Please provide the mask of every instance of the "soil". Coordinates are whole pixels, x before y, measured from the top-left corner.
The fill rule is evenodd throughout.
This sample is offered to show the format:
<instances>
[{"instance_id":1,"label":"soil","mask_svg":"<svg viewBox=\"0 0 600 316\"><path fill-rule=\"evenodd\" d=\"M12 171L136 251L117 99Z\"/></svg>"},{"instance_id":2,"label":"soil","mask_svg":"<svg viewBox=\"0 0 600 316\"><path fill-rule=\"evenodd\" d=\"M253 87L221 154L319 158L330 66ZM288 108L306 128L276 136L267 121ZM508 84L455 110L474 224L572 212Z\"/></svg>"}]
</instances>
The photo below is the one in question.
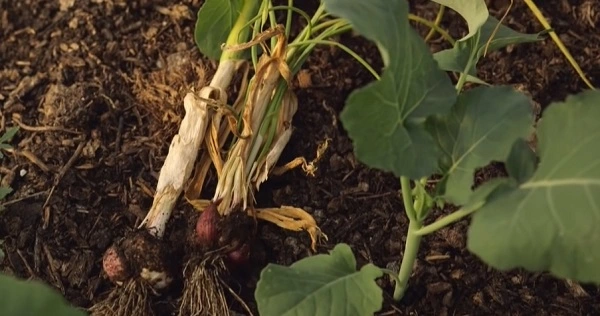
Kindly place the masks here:
<instances>
[{"instance_id":1,"label":"soil","mask_svg":"<svg viewBox=\"0 0 600 316\"><path fill-rule=\"evenodd\" d=\"M1 271L23 278L41 279L56 288L74 305L87 308L102 298L111 287L101 272L101 257L110 244L137 226L150 206L157 177L183 112L182 99L189 88L202 86L215 69L215 64L199 56L193 40L194 16L202 2L197 0L82 0L78 1L0 0L0 103L3 109L0 130L20 124L21 128L1 164L2 184L14 188L0 216L0 238L6 257L0 264ZM318 145L330 138L330 145L319 163L314 178L297 169L269 180L256 197L260 207L287 205L302 207L313 215L330 240L319 245L318 252L326 252L342 241L351 245L361 265L367 262L397 270L401 257L407 224L398 191L399 181L389 174L365 167L354 157L351 142L337 118L350 91L373 80L367 72L340 50L324 47L316 49L302 71L302 84L296 87L300 108L294 119L295 132L280 162L302 156L313 160ZM545 274L520 271L499 272L489 268L465 249L466 220L425 238L407 295L399 305L391 302L391 282L382 279L386 300L380 315L600 315L600 291L597 287L559 280ZM511 84L529 93L541 108L587 88L549 38L537 43L515 46L488 55L480 64L479 76L492 84ZM544 13L595 86L600 86L600 3L593 0L564 0L560 1L538 1ZM260 224L259 238L267 256L240 280L241 295L253 310L252 294L260 270L267 261L287 265L311 254L307 234L285 231L269 224ZM516 1L505 22L517 31L533 33L542 29L522 1ZM360 38L347 35L340 39L379 68L381 63L374 45ZM181 243L185 236L175 233L186 224L187 205L182 202L169 226L170 242ZM412 12L433 20L437 7L426 1L411 1ZM448 13L442 23L458 39L466 27L455 14ZM177 286L157 302L165 315L176 308ZM492 165L478 173L478 181L503 174L502 166ZM499 19L511 1L493 1L492 12ZM444 47L441 40L433 39L433 50ZM439 210L432 217L442 216L446 211ZM205 194L208 198L215 175ZM312 0L305 9L315 8ZM426 28L416 27L425 35Z\"/></svg>"}]
</instances>

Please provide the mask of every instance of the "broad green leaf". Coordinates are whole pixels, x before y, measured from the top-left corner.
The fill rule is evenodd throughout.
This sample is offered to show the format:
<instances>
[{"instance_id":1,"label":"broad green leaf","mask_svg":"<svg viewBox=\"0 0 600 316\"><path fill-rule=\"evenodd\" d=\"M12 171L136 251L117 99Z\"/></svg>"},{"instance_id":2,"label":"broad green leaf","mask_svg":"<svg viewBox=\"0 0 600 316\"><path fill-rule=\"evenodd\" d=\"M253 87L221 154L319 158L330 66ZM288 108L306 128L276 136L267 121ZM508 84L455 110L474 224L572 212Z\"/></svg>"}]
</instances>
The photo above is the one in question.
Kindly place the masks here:
<instances>
[{"instance_id":1,"label":"broad green leaf","mask_svg":"<svg viewBox=\"0 0 600 316\"><path fill-rule=\"evenodd\" d=\"M511 186L514 180L509 178L494 178L482 184L473 191L469 198L469 201L463 205L463 208L470 208L477 204L485 203L492 194L500 190L505 190Z\"/></svg>"},{"instance_id":2,"label":"broad green leaf","mask_svg":"<svg viewBox=\"0 0 600 316\"><path fill-rule=\"evenodd\" d=\"M244 2L250 0L206 0L198 12L195 28L194 37L196 43L201 53L212 60L219 60L222 52L221 46L225 43L242 9Z\"/></svg>"},{"instance_id":3,"label":"broad green leaf","mask_svg":"<svg viewBox=\"0 0 600 316\"><path fill-rule=\"evenodd\" d=\"M489 12L484 0L431 0L433 1L450 8L460 14L464 18L468 25L469 33L461 39L461 41L465 40L475 35L475 34L487 20L489 16Z\"/></svg>"},{"instance_id":4,"label":"broad green leaf","mask_svg":"<svg viewBox=\"0 0 600 316\"><path fill-rule=\"evenodd\" d=\"M409 25L408 18L408 3L404 1L372 0L324 0L326 8L330 13L347 19L358 33L377 43L381 53L387 61L381 79L353 92L348 98L340 117L350 137L353 141L357 158L371 167L393 172L397 176L405 176L415 179L430 175L437 170L437 160L440 153L432 138L425 129L424 121L431 114L447 114L456 99L456 93L447 75L438 67L425 43Z\"/></svg>"},{"instance_id":5,"label":"broad green leaf","mask_svg":"<svg viewBox=\"0 0 600 316\"><path fill-rule=\"evenodd\" d=\"M514 144L506 163L506 167L509 175L520 183L527 181L534 173L537 166L537 157L528 144L524 139L520 139Z\"/></svg>"},{"instance_id":6,"label":"broad green leaf","mask_svg":"<svg viewBox=\"0 0 600 316\"><path fill-rule=\"evenodd\" d=\"M271 316L312 315L316 316L335 315L357 316L372 315L381 309L383 301L382 290L377 285L375 280L383 275L383 271L371 264L364 265L360 271L356 271L356 261L349 246L345 244L339 244L327 255L323 254L310 257L301 260L288 267L270 264L263 270L255 294L260 316Z\"/></svg>"},{"instance_id":7,"label":"broad green leaf","mask_svg":"<svg viewBox=\"0 0 600 316\"><path fill-rule=\"evenodd\" d=\"M442 70L461 73L465 71L471 57L474 58L468 71L468 74L474 77L476 76L476 65L480 58L484 55L487 43L490 42L487 51L487 53L498 50L511 44L516 44L532 42L541 40L541 33L535 34L525 34L517 32L503 25L499 26L498 30L494 35L494 30L500 22L490 15L487 20L479 30L477 36L473 36L464 41L456 41L454 48L443 50L434 54L435 59ZM492 41L488 40L493 36Z\"/></svg>"},{"instance_id":8,"label":"broad green leaf","mask_svg":"<svg viewBox=\"0 0 600 316\"><path fill-rule=\"evenodd\" d=\"M463 205L468 201L472 191L474 172L477 168L483 167L493 161L503 161L507 159L513 144L517 139L526 137L532 132L533 117L529 100L525 95L507 86L498 86L494 87L478 87L460 95L450 114L443 117L437 117L430 119L429 124L431 132L444 153L440 163L440 168L445 176L441 189L444 196L448 201L457 205Z\"/></svg>"},{"instance_id":9,"label":"broad green leaf","mask_svg":"<svg viewBox=\"0 0 600 316\"><path fill-rule=\"evenodd\" d=\"M538 150L540 162L533 176L522 184L514 184L511 189L493 193L485 206L474 215L468 234L468 248L484 261L494 267L503 270L521 267L534 271L548 271L557 276L584 282L600 283L600 205L600 125L598 121L600 114L600 91L588 91L568 98L565 102L551 104L545 111L538 127Z\"/></svg>"},{"instance_id":10,"label":"broad green leaf","mask_svg":"<svg viewBox=\"0 0 600 316\"><path fill-rule=\"evenodd\" d=\"M86 315L84 312L70 306L64 298L57 292L45 284L38 281L27 281L16 279L16 278L0 274L0 311L0 315L50 315L73 316L81 316Z\"/></svg>"},{"instance_id":11,"label":"broad green leaf","mask_svg":"<svg viewBox=\"0 0 600 316\"><path fill-rule=\"evenodd\" d=\"M477 84L482 85L491 86L493 85L475 76L471 75L467 75L466 82L476 83Z\"/></svg>"}]
</instances>

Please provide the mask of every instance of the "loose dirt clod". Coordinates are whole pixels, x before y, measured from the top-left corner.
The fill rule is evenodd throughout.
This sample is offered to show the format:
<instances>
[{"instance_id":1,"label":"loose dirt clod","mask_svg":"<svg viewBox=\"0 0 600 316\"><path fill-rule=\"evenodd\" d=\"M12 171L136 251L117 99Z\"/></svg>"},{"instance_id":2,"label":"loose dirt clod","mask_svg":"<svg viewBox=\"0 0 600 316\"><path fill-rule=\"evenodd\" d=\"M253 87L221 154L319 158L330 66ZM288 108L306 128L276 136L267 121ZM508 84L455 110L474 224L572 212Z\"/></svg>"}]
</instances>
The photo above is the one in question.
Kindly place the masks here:
<instances>
[{"instance_id":1,"label":"loose dirt clod","mask_svg":"<svg viewBox=\"0 0 600 316\"><path fill-rule=\"evenodd\" d=\"M133 278L142 278L157 290L166 288L172 280L172 269L169 261L170 255L168 250L165 244L153 236L146 230L140 230L130 234L118 242L113 246L116 250L113 254L122 254L121 260L126 264ZM105 257L113 253L113 248L111 247ZM104 271L110 277L110 271Z\"/></svg>"},{"instance_id":2,"label":"loose dirt clod","mask_svg":"<svg viewBox=\"0 0 600 316\"><path fill-rule=\"evenodd\" d=\"M124 256L118 248L112 245L105 253L103 257L103 269L106 274L111 282L119 284L127 280L131 276L128 264L124 258Z\"/></svg>"}]
</instances>

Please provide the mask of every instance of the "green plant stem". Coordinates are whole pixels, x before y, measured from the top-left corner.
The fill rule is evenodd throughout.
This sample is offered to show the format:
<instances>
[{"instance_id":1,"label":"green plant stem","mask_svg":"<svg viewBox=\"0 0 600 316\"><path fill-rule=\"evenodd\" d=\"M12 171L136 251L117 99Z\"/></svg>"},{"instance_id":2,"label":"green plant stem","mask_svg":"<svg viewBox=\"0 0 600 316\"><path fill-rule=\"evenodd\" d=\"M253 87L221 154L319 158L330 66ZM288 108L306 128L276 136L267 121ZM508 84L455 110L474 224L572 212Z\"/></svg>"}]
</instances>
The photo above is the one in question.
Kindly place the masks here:
<instances>
[{"instance_id":1,"label":"green plant stem","mask_svg":"<svg viewBox=\"0 0 600 316\"><path fill-rule=\"evenodd\" d=\"M551 26L540 10L535 3L531 0L524 0L524 1L530 10L545 29L545 30L549 31L550 36L557 46L561 52L565 57L580 77L588 87L592 90L597 90L594 86L589 80L577 62L573 57L558 35L553 30Z\"/></svg>"},{"instance_id":2,"label":"green plant stem","mask_svg":"<svg viewBox=\"0 0 600 316\"><path fill-rule=\"evenodd\" d=\"M308 44L319 44L324 45L337 46L356 60L375 77L376 80L379 80L380 78L379 74L361 57L349 48L346 46L338 42L327 40L322 40L314 39L312 40L306 40L293 43L289 45L290 47L297 46L302 46Z\"/></svg>"},{"instance_id":3,"label":"green plant stem","mask_svg":"<svg viewBox=\"0 0 600 316\"><path fill-rule=\"evenodd\" d=\"M468 61L460 75L457 83L455 87L457 94L461 92L466 82L467 77L469 76L469 72L471 68L474 64L472 63L476 62L477 49L472 48ZM477 32L475 36L476 40L475 42L479 42L480 40L480 32Z\"/></svg>"},{"instance_id":4,"label":"green plant stem","mask_svg":"<svg viewBox=\"0 0 600 316\"><path fill-rule=\"evenodd\" d=\"M465 83L468 76L469 69L471 68L474 58L474 56L471 56L468 61L465 68L461 73L459 77L458 81L455 87L457 93L461 93L460 92L463 88Z\"/></svg>"},{"instance_id":5,"label":"green plant stem","mask_svg":"<svg viewBox=\"0 0 600 316\"><path fill-rule=\"evenodd\" d=\"M424 236L430 234L439 230L453 223L458 221L480 209L486 202L480 202L469 206L464 207L428 225L422 227L414 232L415 235Z\"/></svg>"},{"instance_id":6,"label":"green plant stem","mask_svg":"<svg viewBox=\"0 0 600 316\"><path fill-rule=\"evenodd\" d=\"M401 187L401 191L406 214L411 222L416 220L416 213L414 207L414 203L412 194L411 190L410 179L404 176L400 178Z\"/></svg>"},{"instance_id":7,"label":"green plant stem","mask_svg":"<svg viewBox=\"0 0 600 316\"><path fill-rule=\"evenodd\" d=\"M309 25L313 26L318 24L324 13L325 9L324 5L322 4L321 4L316 11L313 16L309 23ZM309 38L312 34L311 33L313 32L312 28L305 27L300 33L297 37L296 40L301 40ZM294 56L296 52L299 48L297 47L289 47L287 54L288 58L289 59L289 56ZM288 61L289 64L289 60Z\"/></svg>"},{"instance_id":8,"label":"green plant stem","mask_svg":"<svg viewBox=\"0 0 600 316\"><path fill-rule=\"evenodd\" d=\"M431 209L431 205L427 203L430 198L426 190L426 186L428 178L424 177L418 181L415 181L415 196L413 197L414 201L415 218L422 223L429 213Z\"/></svg>"},{"instance_id":9,"label":"green plant stem","mask_svg":"<svg viewBox=\"0 0 600 316\"><path fill-rule=\"evenodd\" d=\"M435 25L439 27L440 24L445 12L445 6L441 4L437 14L437 15L433 23ZM425 40L426 42L430 40L435 34L436 33L436 29L432 27L429 31L425 38Z\"/></svg>"},{"instance_id":10,"label":"green plant stem","mask_svg":"<svg viewBox=\"0 0 600 316\"><path fill-rule=\"evenodd\" d=\"M258 1L249 1L244 1L240 14L237 19L230 32L226 42L226 46L233 46L239 44L241 39L242 41L248 37L249 32L250 32L246 25L256 14L256 10ZM242 59L242 55L245 51L225 51L221 54L220 63L228 60L237 60Z\"/></svg>"},{"instance_id":11,"label":"green plant stem","mask_svg":"<svg viewBox=\"0 0 600 316\"><path fill-rule=\"evenodd\" d=\"M458 81L455 87L456 91L459 93L462 89L463 88L467 78L468 74L467 72L462 72L459 77ZM466 70L467 69L469 69L471 65L471 60L469 60L467 64Z\"/></svg>"},{"instance_id":12,"label":"green plant stem","mask_svg":"<svg viewBox=\"0 0 600 316\"><path fill-rule=\"evenodd\" d=\"M273 5L272 1L268 1L268 14L271 27L275 27L278 23L277 24L277 19L275 15L275 12L272 10L270 9L274 6ZM273 49L276 47L277 39L276 37L272 37L270 40L271 44L271 49Z\"/></svg>"},{"instance_id":13,"label":"green plant stem","mask_svg":"<svg viewBox=\"0 0 600 316\"><path fill-rule=\"evenodd\" d=\"M422 222L416 219L417 215L414 207L410 184L410 179L406 177L400 177L402 196L406 214L409 219L409 225L405 247L398 277L399 281L396 282L393 298L397 301L401 300L405 293L408 285L408 281L412 273L419 249L422 236L413 233L422 227Z\"/></svg>"},{"instance_id":14,"label":"green plant stem","mask_svg":"<svg viewBox=\"0 0 600 316\"><path fill-rule=\"evenodd\" d=\"M288 9L287 11L286 24L285 34L286 38L289 38L291 30L292 22L292 15L293 11L292 9ZM294 2L293 4L293 0L288 0L288 6L291 8L293 8Z\"/></svg>"},{"instance_id":15,"label":"green plant stem","mask_svg":"<svg viewBox=\"0 0 600 316\"><path fill-rule=\"evenodd\" d=\"M401 300L405 294L408 287L408 282L412 273L415 261L416 261L422 237L414 233L421 228L422 224L415 220L411 220L410 222L402 261L398 275L399 282L396 282L395 289L393 295L393 299L397 301Z\"/></svg>"},{"instance_id":16,"label":"green plant stem","mask_svg":"<svg viewBox=\"0 0 600 316\"><path fill-rule=\"evenodd\" d=\"M294 74L298 72L302 65L308 57L308 56L317 44L308 44L304 46L294 46L290 47L288 51L287 60L291 70ZM346 23L342 22L339 22L327 28L314 39L321 40L335 36L351 30L352 27ZM298 42L305 39L296 38L293 43ZM292 54L297 52L297 55ZM297 51L298 48L301 51Z\"/></svg>"},{"instance_id":17,"label":"green plant stem","mask_svg":"<svg viewBox=\"0 0 600 316\"><path fill-rule=\"evenodd\" d=\"M434 30L439 33L442 37L452 45L454 45L456 41L450 34L438 25L435 24L435 23L428 20L412 14L409 14L409 20L416 21L414 22L420 23Z\"/></svg>"}]
</instances>

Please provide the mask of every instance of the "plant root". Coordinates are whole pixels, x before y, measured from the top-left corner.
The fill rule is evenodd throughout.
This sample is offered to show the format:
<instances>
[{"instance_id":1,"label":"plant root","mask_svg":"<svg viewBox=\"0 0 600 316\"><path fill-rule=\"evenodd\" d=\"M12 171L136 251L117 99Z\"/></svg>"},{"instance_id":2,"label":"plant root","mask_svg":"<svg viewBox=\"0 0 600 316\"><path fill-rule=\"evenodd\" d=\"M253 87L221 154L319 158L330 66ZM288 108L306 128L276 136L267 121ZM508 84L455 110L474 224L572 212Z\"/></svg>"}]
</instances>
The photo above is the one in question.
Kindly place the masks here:
<instances>
[{"instance_id":1,"label":"plant root","mask_svg":"<svg viewBox=\"0 0 600 316\"><path fill-rule=\"evenodd\" d=\"M315 173L318 168L317 165L327 150L331 141L331 138L326 138L317 148L316 156L313 160L309 162L303 157L298 157L289 162L282 166L275 167L272 172L272 174L279 176L291 170L301 166L306 175L310 176L315 177Z\"/></svg>"},{"instance_id":2,"label":"plant root","mask_svg":"<svg viewBox=\"0 0 600 316\"><path fill-rule=\"evenodd\" d=\"M302 209L289 206L282 206L279 208L271 208L257 209L255 214L257 218L273 223L282 228L293 231L300 231L304 230L307 231L311 239L311 250L316 251L317 244L321 238L328 241L328 237L321 230L318 226L314 218L308 213Z\"/></svg>"},{"instance_id":3,"label":"plant root","mask_svg":"<svg viewBox=\"0 0 600 316\"><path fill-rule=\"evenodd\" d=\"M192 260L189 261L184 271L185 282L183 294L178 313L179 316L227 316L231 315L225 295L224 284L222 277L227 271L222 258L210 256L208 258Z\"/></svg>"},{"instance_id":4,"label":"plant root","mask_svg":"<svg viewBox=\"0 0 600 316\"><path fill-rule=\"evenodd\" d=\"M151 307L151 301L150 294L156 294L149 283L143 280L137 278L126 281L124 285L115 287L106 298L93 306L88 310L91 316L153 316L155 315Z\"/></svg>"}]
</instances>

